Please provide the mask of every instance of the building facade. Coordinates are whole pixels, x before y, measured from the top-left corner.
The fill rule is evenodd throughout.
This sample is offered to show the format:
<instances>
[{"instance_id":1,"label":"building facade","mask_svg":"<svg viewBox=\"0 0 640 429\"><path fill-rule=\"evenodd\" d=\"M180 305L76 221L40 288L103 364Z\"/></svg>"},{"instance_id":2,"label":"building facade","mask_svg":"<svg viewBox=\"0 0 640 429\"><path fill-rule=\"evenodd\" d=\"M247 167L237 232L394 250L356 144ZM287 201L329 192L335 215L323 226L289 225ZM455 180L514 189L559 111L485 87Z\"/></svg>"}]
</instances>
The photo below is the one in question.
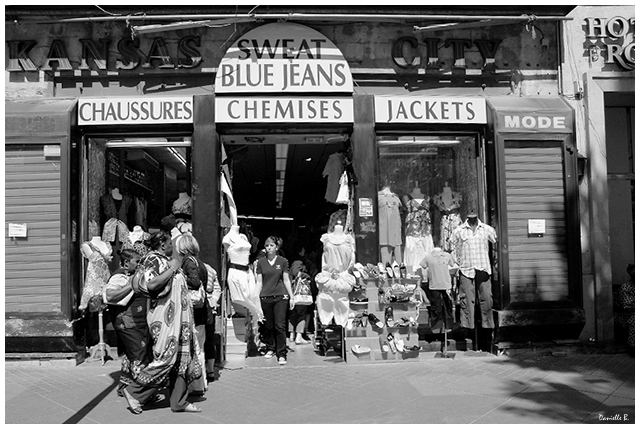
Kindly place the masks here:
<instances>
[{"instance_id":1,"label":"building facade","mask_svg":"<svg viewBox=\"0 0 640 429\"><path fill-rule=\"evenodd\" d=\"M137 226L147 230L161 227L167 216L191 229L202 244L201 257L224 274L221 240L225 227L239 215L293 218L303 226L316 220L326 227L331 211L344 210L356 243L356 258L361 264L398 261L417 273L420 258L428 248L449 246L450 230L472 212L497 230L498 242L491 250L495 344L537 339L570 340L597 335L598 340L608 340L606 278L593 261L603 239L589 224L595 217L594 165L582 134L589 111L576 103L565 52L584 16L570 6L504 12L498 8L418 8L405 15L384 7L373 12L350 8L272 8L239 14L223 8L146 10L144 16L134 7L108 14L98 8L63 9L7 8L6 43L6 267L5 314L8 342L18 350L34 350L37 337L58 337L58 348L70 349L79 342L91 346L81 305L89 266L78 251L81 244L97 236L122 249ZM299 209L302 201L289 196L314 193L297 185L323 182L330 154L342 154L354 170L350 197L341 203L320 192L324 211ZM381 195L388 191L397 197L399 233L392 238ZM415 231L405 222L412 198L424 201L428 221ZM125 195L126 213L109 214L108 204L118 191ZM172 206L186 193L193 204L188 213ZM587 157L587 180L579 180L582 149ZM592 24L598 37L604 31L623 32L617 27ZM26 269L25 259L42 261L36 269ZM314 169L303 162L319 162Z\"/></svg>"}]
</instances>

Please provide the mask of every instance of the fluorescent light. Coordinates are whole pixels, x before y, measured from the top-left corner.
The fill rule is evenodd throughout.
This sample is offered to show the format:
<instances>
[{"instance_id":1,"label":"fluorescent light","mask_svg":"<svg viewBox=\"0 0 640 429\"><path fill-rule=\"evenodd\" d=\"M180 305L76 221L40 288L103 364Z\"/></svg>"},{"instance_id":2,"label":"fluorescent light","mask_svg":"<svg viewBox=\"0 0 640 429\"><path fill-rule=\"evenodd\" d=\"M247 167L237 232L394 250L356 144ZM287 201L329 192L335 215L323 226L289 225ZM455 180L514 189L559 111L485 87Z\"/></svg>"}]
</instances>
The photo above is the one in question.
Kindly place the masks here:
<instances>
[{"instance_id":1,"label":"fluorescent light","mask_svg":"<svg viewBox=\"0 0 640 429\"><path fill-rule=\"evenodd\" d=\"M178 160L180 162L185 166L186 166L186 161L182 154L178 152L175 148L171 147L168 147L169 150Z\"/></svg>"},{"instance_id":2,"label":"fluorescent light","mask_svg":"<svg viewBox=\"0 0 640 429\"><path fill-rule=\"evenodd\" d=\"M112 140L107 142L106 145L107 148L133 148L156 147L191 147L191 141L179 141L175 142L159 141L141 141L124 141L120 140L116 141Z\"/></svg>"},{"instance_id":3,"label":"fluorescent light","mask_svg":"<svg viewBox=\"0 0 640 429\"><path fill-rule=\"evenodd\" d=\"M286 163L287 159L285 158L276 158L276 170L278 171L282 171L286 170Z\"/></svg>"},{"instance_id":4,"label":"fluorescent light","mask_svg":"<svg viewBox=\"0 0 640 429\"><path fill-rule=\"evenodd\" d=\"M292 221L295 219L291 217L267 217L263 216L245 215L238 215L237 218L248 219L269 220L275 220Z\"/></svg>"},{"instance_id":5,"label":"fluorescent light","mask_svg":"<svg viewBox=\"0 0 640 429\"><path fill-rule=\"evenodd\" d=\"M379 146L390 146L399 145L412 146L416 145L439 146L452 146L457 145L462 143L458 140L421 140L417 139L413 141L386 140L379 140L378 143Z\"/></svg>"}]
</instances>

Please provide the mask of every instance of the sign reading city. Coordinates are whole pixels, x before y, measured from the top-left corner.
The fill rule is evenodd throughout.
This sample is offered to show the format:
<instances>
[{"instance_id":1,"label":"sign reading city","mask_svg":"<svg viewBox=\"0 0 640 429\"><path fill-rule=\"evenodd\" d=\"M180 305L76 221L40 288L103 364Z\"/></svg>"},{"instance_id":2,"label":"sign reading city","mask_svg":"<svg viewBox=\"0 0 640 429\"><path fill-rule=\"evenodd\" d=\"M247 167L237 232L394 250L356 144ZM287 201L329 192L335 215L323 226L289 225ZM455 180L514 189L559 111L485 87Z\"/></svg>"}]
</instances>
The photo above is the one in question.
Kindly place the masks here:
<instances>
[{"instance_id":1,"label":"sign reading city","mask_svg":"<svg viewBox=\"0 0 640 429\"><path fill-rule=\"evenodd\" d=\"M312 29L298 24L282 23L262 25L240 37L227 51L221 61L215 81L215 94L244 93L291 93L325 92L340 93L353 93L352 78L348 64L339 50L327 37Z\"/></svg>"},{"instance_id":2,"label":"sign reading city","mask_svg":"<svg viewBox=\"0 0 640 429\"><path fill-rule=\"evenodd\" d=\"M113 124L117 125L130 124L181 124L193 123L193 97L186 97L146 98L141 97L105 98L80 98L78 104L78 125L106 125Z\"/></svg>"},{"instance_id":3,"label":"sign reading city","mask_svg":"<svg viewBox=\"0 0 640 429\"><path fill-rule=\"evenodd\" d=\"M375 123L446 123L469 124L483 124L487 122L485 99L480 97L416 97L388 96L375 96Z\"/></svg>"}]
</instances>

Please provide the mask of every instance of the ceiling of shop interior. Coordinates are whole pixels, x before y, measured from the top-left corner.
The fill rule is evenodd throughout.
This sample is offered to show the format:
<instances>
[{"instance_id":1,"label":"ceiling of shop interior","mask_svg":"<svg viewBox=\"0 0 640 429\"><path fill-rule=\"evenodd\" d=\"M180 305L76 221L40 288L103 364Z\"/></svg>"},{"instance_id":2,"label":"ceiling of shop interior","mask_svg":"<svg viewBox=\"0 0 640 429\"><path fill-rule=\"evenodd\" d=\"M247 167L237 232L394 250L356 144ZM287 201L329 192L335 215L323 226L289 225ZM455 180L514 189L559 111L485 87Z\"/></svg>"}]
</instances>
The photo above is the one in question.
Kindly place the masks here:
<instances>
[{"instance_id":1,"label":"ceiling of shop interior","mask_svg":"<svg viewBox=\"0 0 640 429\"><path fill-rule=\"evenodd\" d=\"M228 135L221 136L228 160L233 173L232 190L239 215L292 217L299 221L306 220L310 217L318 217L326 212L328 203L325 202L326 180L322 175L328 157L341 149L344 137L340 134L324 135L268 135L260 136ZM276 191L275 144L288 144L288 149L283 204L281 209L276 209Z\"/></svg>"}]
</instances>

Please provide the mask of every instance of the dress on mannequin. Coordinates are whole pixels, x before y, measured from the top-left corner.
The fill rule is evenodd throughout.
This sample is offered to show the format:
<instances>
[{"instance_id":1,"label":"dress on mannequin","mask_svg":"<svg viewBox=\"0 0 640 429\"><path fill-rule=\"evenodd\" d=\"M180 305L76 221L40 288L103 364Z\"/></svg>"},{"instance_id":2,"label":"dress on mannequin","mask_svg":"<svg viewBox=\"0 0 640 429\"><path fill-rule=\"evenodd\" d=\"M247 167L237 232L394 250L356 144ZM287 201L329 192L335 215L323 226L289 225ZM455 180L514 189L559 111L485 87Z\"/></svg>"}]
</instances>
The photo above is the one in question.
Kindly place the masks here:
<instances>
[{"instance_id":1,"label":"dress on mannequin","mask_svg":"<svg viewBox=\"0 0 640 429\"><path fill-rule=\"evenodd\" d=\"M172 213L176 220L176 227L183 233L192 233L192 225L191 221L192 217L192 198L185 192L180 192L178 198L173 202L172 209Z\"/></svg>"},{"instance_id":2,"label":"dress on mannequin","mask_svg":"<svg viewBox=\"0 0 640 429\"><path fill-rule=\"evenodd\" d=\"M256 284L254 275L249 265L250 254L251 250L251 244L245 235L240 233L238 225L233 225L230 230L223 238L222 242L225 247L229 262L229 268L227 278L231 299L233 303L243 306L249 310L254 317L254 322L256 323L264 318L259 296L259 292L256 288Z\"/></svg>"},{"instance_id":3,"label":"dress on mannequin","mask_svg":"<svg viewBox=\"0 0 640 429\"><path fill-rule=\"evenodd\" d=\"M392 261L391 254L392 249L395 261L401 261L402 229L400 211L402 203L397 195L390 190L389 186L385 186L378 194L379 220L379 242L381 249L381 261L384 263Z\"/></svg>"},{"instance_id":4,"label":"dress on mannequin","mask_svg":"<svg viewBox=\"0 0 640 429\"><path fill-rule=\"evenodd\" d=\"M422 194L419 188L415 188L410 195L406 196L405 205L407 212L405 223L405 239L404 264L415 272L423 258L433 249L433 240L431 232L431 218L429 209L430 199Z\"/></svg>"},{"instance_id":5,"label":"dress on mannequin","mask_svg":"<svg viewBox=\"0 0 640 429\"><path fill-rule=\"evenodd\" d=\"M142 257L147 253L149 249L144 244L144 240L149 239L149 234L144 231L140 225L135 225L133 229L129 234L129 241L134 251Z\"/></svg>"},{"instance_id":6,"label":"dress on mannequin","mask_svg":"<svg viewBox=\"0 0 640 429\"><path fill-rule=\"evenodd\" d=\"M440 247L447 252L451 252L453 249L451 242L451 237L454 231L462 222L459 210L462 200L461 194L453 191L445 182L445 186L442 192L434 197L434 203L441 213L440 230Z\"/></svg>"},{"instance_id":7,"label":"dress on mannequin","mask_svg":"<svg viewBox=\"0 0 640 429\"><path fill-rule=\"evenodd\" d=\"M90 311L98 311L103 306L102 302L103 286L108 282L110 275L108 264L112 256L112 248L110 244L101 240L100 237L95 236L89 241L84 242L81 246L81 252L84 257L88 259L88 263L79 310L85 310L88 306Z\"/></svg>"},{"instance_id":8,"label":"dress on mannequin","mask_svg":"<svg viewBox=\"0 0 640 429\"><path fill-rule=\"evenodd\" d=\"M319 318L322 324L329 325L334 318L336 324L346 327L348 319L349 305L348 294L356 283L355 277L348 272L355 262L354 240L352 236L344 233L343 225L337 224L332 233L324 233L320 239L323 244L322 265L322 271L315 278L318 291L316 302Z\"/></svg>"}]
</instances>

